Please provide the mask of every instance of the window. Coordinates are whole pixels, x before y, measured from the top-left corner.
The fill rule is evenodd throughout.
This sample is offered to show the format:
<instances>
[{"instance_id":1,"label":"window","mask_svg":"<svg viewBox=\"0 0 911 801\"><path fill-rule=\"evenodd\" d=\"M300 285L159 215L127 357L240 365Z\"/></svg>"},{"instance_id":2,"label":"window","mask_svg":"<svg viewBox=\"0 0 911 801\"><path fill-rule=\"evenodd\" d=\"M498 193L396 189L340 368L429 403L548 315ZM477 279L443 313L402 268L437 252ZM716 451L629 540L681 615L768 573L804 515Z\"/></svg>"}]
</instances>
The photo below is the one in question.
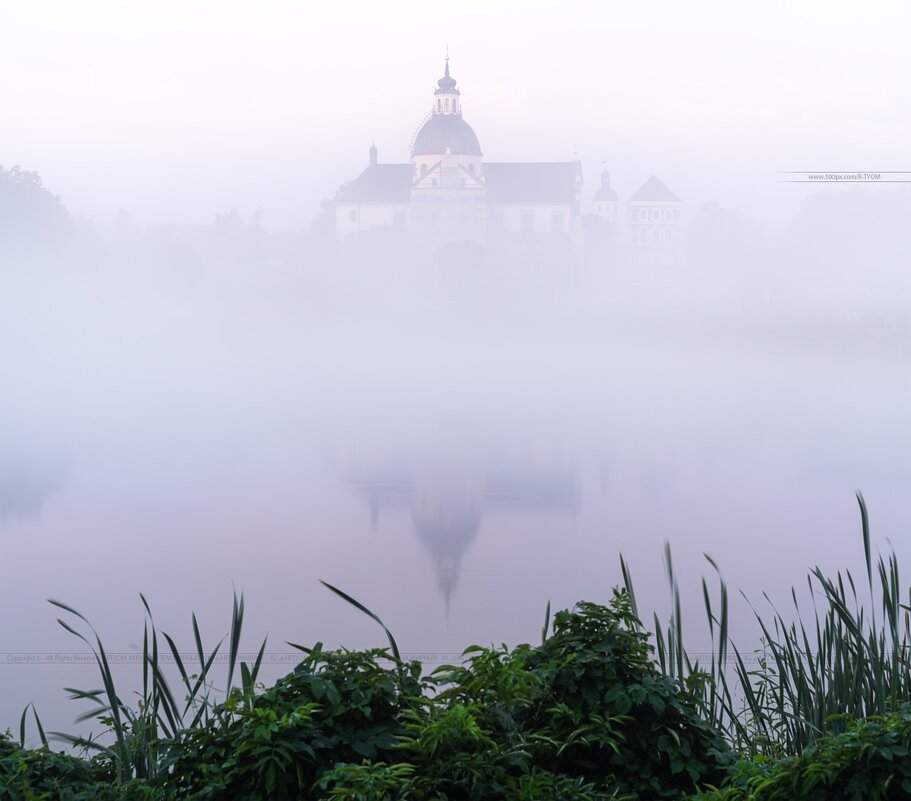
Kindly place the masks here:
<instances>
[{"instance_id":1,"label":"window","mask_svg":"<svg viewBox=\"0 0 911 801\"><path fill-rule=\"evenodd\" d=\"M560 232L564 231L564 217L562 213L557 212L553 212L551 216L551 223L552 231L556 232Z\"/></svg>"},{"instance_id":2,"label":"window","mask_svg":"<svg viewBox=\"0 0 911 801\"><path fill-rule=\"evenodd\" d=\"M357 209L353 208L349 210L349 221L354 222L357 220Z\"/></svg>"},{"instance_id":3,"label":"window","mask_svg":"<svg viewBox=\"0 0 911 801\"><path fill-rule=\"evenodd\" d=\"M522 232L530 232L534 230L534 212L522 212L520 220L521 228Z\"/></svg>"},{"instance_id":4,"label":"window","mask_svg":"<svg viewBox=\"0 0 911 801\"><path fill-rule=\"evenodd\" d=\"M666 209L664 212L664 218L665 222L674 222L674 211L671 209Z\"/></svg>"},{"instance_id":5,"label":"window","mask_svg":"<svg viewBox=\"0 0 911 801\"><path fill-rule=\"evenodd\" d=\"M648 211L645 209L640 209L639 214L639 220L642 221L647 221L648 219Z\"/></svg>"},{"instance_id":6,"label":"window","mask_svg":"<svg viewBox=\"0 0 911 801\"><path fill-rule=\"evenodd\" d=\"M438 111L441 111L442 109L442 99L438 98L437 103L437 107Z\"/></svg>"},{"instance_id":7,"label":"window","mask_svg":"<svg viewBox=\"0 0 911 801\"><path fill-rule=\"evenodd\" d=\"M660 221L661 217L661 213L659 209L653 209L651 212L651 219L654 221Z\"/></svg>"},{"instance_id":8,"label":"window","mask_svg":"<svg viewBox=\"0 0 911 801\"><path fill-rule=\"evenodd\" d=\"M653 226L651 230L651 240L652 244L659 244L660 240L660 230L657 226Z\"/></svg>"},{"instance_id":9,"label":"window","mask_svg":"<svg viewBox=\"0 0 911 801\"><path fill-rule=\"evenodd\" d=\"M449 98L446 98L444 104L444 108L447 113L450 109L450 102Z\"/></svg>"},{"instance_id":10,"label":"window","mask_svg":"<svg viewBox=\"0 0 911 801\"><path fill-rule=\"evenodd\" d=\"M394 226L400 229L404 229L405 225L405 213L402 211L397 211L394 215Z\"/></svg>"},{"instance_id":11,"label":"window","mask_svg":"<svg viewBox=\"0 0 911 801\"><path fill-rule=\"evenodd\" d=\"M667 245L671 243L671 239L672 229L669 227L664 227L662 233L663 244Z\"/></svg>"},{"instance_id":12,"label":"window","mask_svg":"<svg viewBox=\"0 0 911 801\"><path fill-rule=\"evenodd\" d=\"M468 171L473 177L475 174L475 165L473 164L469 164L468 167Z\"/></svg>"},{"instance_id":13,"label":"window","mask_svg":"<svg viewBox=\"0 0 911 801\"><path fill-rule=\"evenodd\" d=\"M457 112L458 110L458 100L454 98L453 102L453 106L452 108L453 112Z\"/></svg>"}]
</instances>

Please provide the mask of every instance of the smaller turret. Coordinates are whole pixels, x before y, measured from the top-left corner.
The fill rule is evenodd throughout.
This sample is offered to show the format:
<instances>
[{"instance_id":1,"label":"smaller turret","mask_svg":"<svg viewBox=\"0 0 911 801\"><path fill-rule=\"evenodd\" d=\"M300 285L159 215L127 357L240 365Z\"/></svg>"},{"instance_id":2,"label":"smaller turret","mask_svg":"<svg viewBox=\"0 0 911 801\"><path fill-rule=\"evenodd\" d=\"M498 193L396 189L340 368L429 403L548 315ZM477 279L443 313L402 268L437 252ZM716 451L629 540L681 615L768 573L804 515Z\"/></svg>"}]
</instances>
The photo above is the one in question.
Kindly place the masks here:
<instances>
[{"instance_id":1,"label":"smaller turret","mask_svg":"<svg viewBox=\"0 0 911 801\"><path fill-rule=\"evenodd\" d=\"M610 221L616 220L617 201L618 199L616 191L611 187L610 180L610 174L607 170L603 170L601 174L601 185L596 191L593 197L594 205L594 213Z\"/></svg>"}]
</instances>

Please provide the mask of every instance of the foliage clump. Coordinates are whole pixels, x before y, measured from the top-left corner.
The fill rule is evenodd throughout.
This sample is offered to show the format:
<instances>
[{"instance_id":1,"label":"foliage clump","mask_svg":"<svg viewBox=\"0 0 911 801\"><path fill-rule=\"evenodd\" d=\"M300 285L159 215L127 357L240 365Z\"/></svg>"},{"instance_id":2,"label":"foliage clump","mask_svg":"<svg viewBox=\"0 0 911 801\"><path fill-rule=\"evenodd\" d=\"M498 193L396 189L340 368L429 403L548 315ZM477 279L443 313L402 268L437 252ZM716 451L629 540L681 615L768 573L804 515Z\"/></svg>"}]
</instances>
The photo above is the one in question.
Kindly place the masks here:
<instances>
[{"instance_id":1,"label":"foliage clump","mask_svg":"<svg viewBox=\"0 0 911 801\"><path fill-rule=\"evenodd\" d=\"M0 733L0 801L164 801L164 796L156 789L140 781L116 782L116 775L110 763L102 759L88 760L52 750L47 746L30 750L13 742L8 734Z\"/></svg>"},{"instance_id":2,"label":"foliage clump","mask_svg":"<svg viewBox=\"0 0 911 801\"><path fill-rule=\"evenodd\" d=\"M323 797L309 792L327 769L339 764L394 760L396 743L405 733L402 716L420 702L420 666L416 661L393 670L380 664L386 651L324 651L318 644L292 672L271 688L252 698L235 691L220 710L230 714L214 717L207 726L190 730L172 743L164 786L181 798L248 800Z\"/></svg>"},{"instance_id":3,"label":"foliage clump","mask_svg":"<svg viewBox=\"0 0 911 801\"><path fill-rule=\"evenodd\" d=\"M580 789L589 784L601 793L642 794L650 798L678 798L704 783L719 783L732 760L726 741L698 717L695 692L682 691L673 680L659 673L652 662L646 636L641 630L624 593L617 593L609 607L586 603L555 615L553 634L538 647L520 646L513 650L469 649L469 664L436 672L435 680L443 689L412 748L434 757L422 773L424 783L436 774L441 785L451 791L469 789L468 798L523 798L520 786L541 783L547 775L575 783L575 798L585 797ZM452 743L446 752L446 738L435 732L445 726Z\"/></svg>"},{"instance_id":4,"label":"foliage clump","mask_svg":"<svg viewBox=\"0 0 911 801\"><path fill-rule=\"evenodd\" d=\"M270 688L253 692L248 680L207 716L156 743L157 767L138 778L118 768L117 750L103 749L91 760L50 753L46 748L28 751L3 740L0 800L124 798L146 801L250 801L296 799L351 801L602 801L609 799L681 799L705 786L722 783L733 760L724 738L700 718L696 702L701 687L688 688L660 673L651 658L650 647L624 592L618 591L608 607L585 603L555 615L553 632L537 646L468 648L462 665L445 666L422 678L419 662L405 663L386 650L324 651L318 643L293 671Z\"/></svg>"},{"instance_id":5,"label":"foliage clump","mask_svg":"<svg viewBox=\"0 0 911 801\"><path fill-rule=\"evenodd\" d=\"M617 593L609 608L585 603L555 616L553 634L536 647L468 648L464 665L442 667L422 681L419 663L381 665L388 652L326 652L317 646L292 673L252 700L235 693L225 705L231 720L216 714L207 726L188 732L173 745L164 786L179 797L198 799L329 798L369 801L440 799L526 801L596 801L619 797L681 798L707 783L721 783L733 760L723 738L699 718L693 698L654 668L647 642L624 593Z\"/></svg>"},{"instance_id":6,"label":"foliage clump","mask_svg":"<svg viewBox=\"0 0 911 801\"><path fill-rule=\"evenodd\" d=\"M699 795L699 801L790 801L795 798L804 801L899 801L911 797L911 706L906 705L896 714L860 720L848 720L846 731L819 739L799 756L768 763L740 761L726 787Z\"/></svg>"}]
</instances>

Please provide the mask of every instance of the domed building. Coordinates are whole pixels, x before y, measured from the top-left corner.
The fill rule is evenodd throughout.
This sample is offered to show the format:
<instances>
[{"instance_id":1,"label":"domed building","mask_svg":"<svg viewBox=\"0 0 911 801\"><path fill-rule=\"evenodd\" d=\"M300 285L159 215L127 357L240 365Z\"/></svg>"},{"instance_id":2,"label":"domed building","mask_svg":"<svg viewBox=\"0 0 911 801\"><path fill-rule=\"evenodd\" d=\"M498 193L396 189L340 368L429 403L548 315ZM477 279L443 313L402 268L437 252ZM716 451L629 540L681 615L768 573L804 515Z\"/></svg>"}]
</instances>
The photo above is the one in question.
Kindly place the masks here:
<instances>
[{"instance_id":1,"label":"domed building","mask_svg":"<svg viewBox=\"0 0 911 801\"><path fill-rule=\"evenodd\" d=\"M410 164L380 164L376 147L371 146L369 164L359 177L342 188L336 198L336 233L339 240L352 239L372 229L392 228L407 232L412 238L433 243L480 241L493 236L554 234L568 239L579 231L582 174L579 160L553 163L497 163L484 161L480 141L472 127L463 119L461 93L450 73L448 56L443 75L438 81L430 111L412 140Z\"/></svg>"}]
</instances>

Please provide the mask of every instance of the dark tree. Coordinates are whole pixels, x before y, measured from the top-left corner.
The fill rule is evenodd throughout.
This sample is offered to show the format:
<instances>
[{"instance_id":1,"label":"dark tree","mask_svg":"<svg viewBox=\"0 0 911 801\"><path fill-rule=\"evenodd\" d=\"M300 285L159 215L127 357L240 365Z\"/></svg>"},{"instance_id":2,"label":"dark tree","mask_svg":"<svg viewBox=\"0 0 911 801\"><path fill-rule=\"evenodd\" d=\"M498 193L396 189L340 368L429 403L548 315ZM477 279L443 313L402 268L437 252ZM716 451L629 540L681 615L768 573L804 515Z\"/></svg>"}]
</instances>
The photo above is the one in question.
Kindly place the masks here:
<instances>
[{"instance_id":1,"label":"dark tree","mask_svg":"<svg viewBox=\"0 0 911 801\"><path fill-rule=\"evenodd\" d=\"M38 173L21 169L18 165L5 170L0 164L0 245L11 246L31 246L37 243L48 242L67 233L70 227L70 218L60 199L45 188Z\"/></svg>"}]
</instances>

